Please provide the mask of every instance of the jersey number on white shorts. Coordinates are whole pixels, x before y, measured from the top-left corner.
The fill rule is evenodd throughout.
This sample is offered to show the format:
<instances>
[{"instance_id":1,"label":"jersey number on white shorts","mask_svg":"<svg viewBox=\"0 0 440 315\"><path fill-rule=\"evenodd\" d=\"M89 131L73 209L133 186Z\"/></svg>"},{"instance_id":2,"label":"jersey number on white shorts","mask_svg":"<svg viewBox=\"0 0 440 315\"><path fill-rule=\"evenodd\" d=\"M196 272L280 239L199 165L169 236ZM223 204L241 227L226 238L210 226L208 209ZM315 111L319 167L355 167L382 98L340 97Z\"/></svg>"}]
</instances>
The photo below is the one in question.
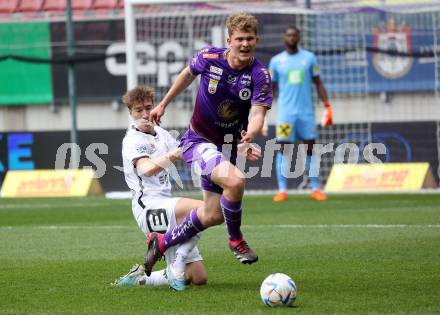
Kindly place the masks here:
<instances>
[{"instance_id":1,"label":"jersey number on white shorts","mask_svg":"<svg viewBox=\"0 0 440 315\"><path fill-rule=\"evenodd\" d=\"M148 228L150 232L154 232L165 233L167 230L169 222L167 217L166 210L164 209L149 209L146 213L146 221Z\"/></svg>"}]
</instances>

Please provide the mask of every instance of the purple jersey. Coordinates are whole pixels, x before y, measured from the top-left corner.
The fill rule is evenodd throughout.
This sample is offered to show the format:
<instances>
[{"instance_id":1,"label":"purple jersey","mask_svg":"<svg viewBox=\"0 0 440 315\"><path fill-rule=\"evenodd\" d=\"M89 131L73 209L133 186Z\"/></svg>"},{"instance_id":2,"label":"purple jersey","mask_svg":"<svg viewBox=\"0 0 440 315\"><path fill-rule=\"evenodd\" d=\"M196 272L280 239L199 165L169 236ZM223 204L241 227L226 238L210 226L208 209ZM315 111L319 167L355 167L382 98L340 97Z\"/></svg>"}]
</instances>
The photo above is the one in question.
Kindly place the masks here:
<instances>
[{"instance_id":1,"label":"purple jersey","mask_svg":"<svg viewBox=\"0 0 440 315\"><path fill-rule=\"evenodd\" d=\"M247 128L249 112L251 105L261 105L270 108L272 103L272 86L269 73L262 63L255 59L245 68L241 70L231 69L225 57L227 48L208 47L203 49L193 56L190 66L191 72L195 75L201 74L200 84L191 121L191 124L197 133L213 143L220 144L224 142L224 135L232 134L236 142L240 137L240 131Z\"/></svg>"}]
</instances>

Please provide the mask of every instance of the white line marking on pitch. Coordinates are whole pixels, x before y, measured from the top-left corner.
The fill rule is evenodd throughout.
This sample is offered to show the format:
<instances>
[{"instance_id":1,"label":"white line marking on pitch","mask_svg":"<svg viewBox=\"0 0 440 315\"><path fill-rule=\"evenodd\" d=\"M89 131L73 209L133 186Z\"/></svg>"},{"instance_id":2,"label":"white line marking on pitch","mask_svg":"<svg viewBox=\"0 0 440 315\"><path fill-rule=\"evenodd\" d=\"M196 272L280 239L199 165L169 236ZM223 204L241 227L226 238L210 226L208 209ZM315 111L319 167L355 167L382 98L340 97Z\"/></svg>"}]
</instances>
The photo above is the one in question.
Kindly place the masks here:
<instances>
[{"instance_id":1,"label":"white line marking on pitch","mask_svg":"<svg viewBox=\"0 0 440 315\"><path fill-rule=\"evenodd\" d=\"M289 225L249 225L245 227L265 227L288 228L374 228L379 228L377 229L384 228L440 228L440 224L426 224L428 225L420 224L322 224L314 225L293 224Z\"/></svg>"},{"instance_id":2,"label":"white line marking on pitch","mask_svg":"<svg viewBox=\"0 0 440 315\"><path fill-rule=\"evenodd\" d=\"M80 229L133 229L137 228L135 226L115 225L60 225L43 225L39 226L31 225L25 226L27 225L22 225L18 226L0 226L0 230L7 229L5 230L22 229L31 229L54 230L59 230Z\"/></svg>"},{"instance_id":3,"label":"white line marking on pitch","mask_svg":"<svg viewBox=\"0 0 440 315\"><path fill-rule=\"evenodd\" d=\"M51 208L55 209L60 208L69 208L82 207L86 208L99 207L105 206L112 205L111 203L67 203L69 202L62 204L37 204L39 203L33 204L6 204L0 205L0 209L18 209L22 208L27 209L40 209Z\"/></svg>"},{"instance_id":4,"label":"white line marking on pitch","mask_svg":"<svg viewBox=\"0 0 440 315\"><path fill-rule=\"evenodd\" d=\"M297 229L318 228L316 229L325 228L348 228L371 229L403 228L440 228L440 224L416 224L412 225L408 224L341 224L329 224L311 225L293 224L291 225L244 225L243 228L276 228ZM66 229L125 229L135 230L136 226L120 225L47 225L35 226L31 225L27 226L19 225L21 226L0 226L0 230L27 229L59 230ZM222 226L216 226L210 228L225 228Z\"/></svg>"}]
</instances>

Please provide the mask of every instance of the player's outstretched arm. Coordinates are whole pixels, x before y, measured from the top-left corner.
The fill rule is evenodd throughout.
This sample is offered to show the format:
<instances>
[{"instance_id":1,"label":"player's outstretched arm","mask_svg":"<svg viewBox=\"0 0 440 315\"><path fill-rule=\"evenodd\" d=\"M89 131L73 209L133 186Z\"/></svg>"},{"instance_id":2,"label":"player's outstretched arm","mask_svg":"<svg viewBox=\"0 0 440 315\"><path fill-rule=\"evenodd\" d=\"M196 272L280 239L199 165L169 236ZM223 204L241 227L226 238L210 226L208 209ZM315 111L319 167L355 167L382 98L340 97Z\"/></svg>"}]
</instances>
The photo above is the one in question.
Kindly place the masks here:
<instances>
[{"instance_id":1,"label":"player's outstretched arm","mask_svg":"<svg viewBox=\"0 0 440 315\"><path fill-rule=\"evenodd\" d=\"M165 96L162 100L150 113L150 121L157 123L155 124L160 124L161 117L165 114L165 110L168 105L185 89L194 81L195 77L191 72L188 66L180 72L175 81Z\"/></svg>"},{"instance_id":2,"label":"player's outstretched arm","mask_svg":"<svg viewBox=\"0 0 440 315\"><path fill-rule=\"evenodd\" d=\"M167 167L173 162L178 159L181 159L181 148L177 148L173 150L162 156L158 157L154 159L146 158L142 158L136 161L135 164L138 173L148 177L153 176L160 172Z\"/></svg>"},{"instance_id":3,"label":"player's outstretched arm","mask_svg":"<svg viewBox=\"0 0 440 315\"><path fill-rule=\"evenodd\" d=\"M315 76L313 80L317 89L318 94L324 106L324 111L322 119L322 126L331 126L333 123L333 113L332 108L328 99L328 95L324 86L323 82L321 81L319 76Z\"/></svg>"},{"instance_id":4,"label":"player's outstretched arm","mask_svg":"<svg viewBox=\"0 0 440 315\"><path fill-rule=\"evenodd\" d=\"M262 105L252 105L251 109L250 114L251 117L249 121L247 130L242 132L241 134L242 138L240 142L245 143L250 143L260 131L262 128L264 124L265 114L266 116L267 107Z\"/></svg>"}]
</instances>

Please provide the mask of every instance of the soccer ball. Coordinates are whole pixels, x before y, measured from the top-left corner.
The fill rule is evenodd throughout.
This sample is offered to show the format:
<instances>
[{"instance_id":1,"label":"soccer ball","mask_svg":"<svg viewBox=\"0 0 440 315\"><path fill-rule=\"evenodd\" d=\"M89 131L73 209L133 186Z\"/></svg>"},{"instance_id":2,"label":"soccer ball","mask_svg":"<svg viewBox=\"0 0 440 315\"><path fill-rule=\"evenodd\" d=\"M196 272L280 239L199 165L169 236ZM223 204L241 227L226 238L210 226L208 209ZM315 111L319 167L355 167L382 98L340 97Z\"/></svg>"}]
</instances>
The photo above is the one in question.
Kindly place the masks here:
<instances>
[{"instance_id":1,"label":"soccer ball","mask_svg":"<svg viewBox=\"0 0 440 315\"><path fill-rule=\"evenodd\" d=\"M285 274L281 273L275 273L268 276L263 282L260 289L260 293L262 300L264 304L270 307L283 306L287 306L294 302L296 298L297 290L296 286L294 282L290 277Z\"/></svg>"}]
</instances>

